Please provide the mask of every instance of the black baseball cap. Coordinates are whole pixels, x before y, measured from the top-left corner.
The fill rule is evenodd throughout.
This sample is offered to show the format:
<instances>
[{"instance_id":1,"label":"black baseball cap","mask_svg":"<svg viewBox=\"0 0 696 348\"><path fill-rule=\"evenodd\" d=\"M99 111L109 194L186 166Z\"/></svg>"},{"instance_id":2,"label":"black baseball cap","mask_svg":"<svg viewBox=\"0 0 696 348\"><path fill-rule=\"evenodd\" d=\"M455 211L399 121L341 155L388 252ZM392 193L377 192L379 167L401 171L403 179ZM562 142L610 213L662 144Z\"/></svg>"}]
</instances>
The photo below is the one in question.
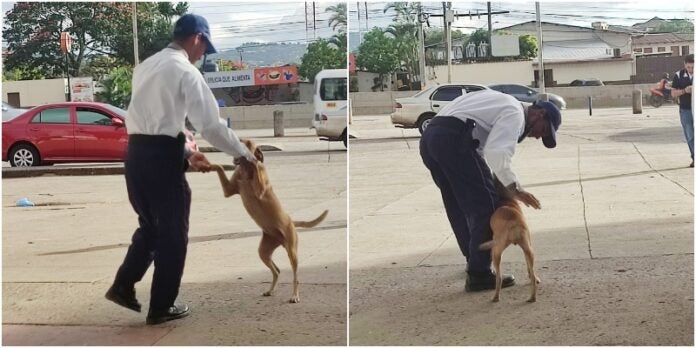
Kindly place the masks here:
<instances>
[{"instance_id":1,"label":"black baseball cap","mask_svg":"<svg viewBox=\"0 0 696 348\"><path fill-rule=\"evenodd\" d=\"M554 148L556 145L556 132L560 126L561 122L561 113L557 106L551 102L538 100L533 103L534 106L541 108L545 110L545 118L549 123L549 130L550 134L546 136L542 137L544 145L548 148Z\"/></svg>"},{"instance_id":2,"label":"black baseball cap","mask_svg":"<svg viewBox=\"0 0 696 348\"><path fill-rule=\"evenodd\" d=\"M190 35L200 33L204 36L208 44L205 54L210 54L218 52L213 45L211 38L209 26L207 20L201 16L193 14L186 14L178 19L175 25L174 32L174 36L183 35Z\"/></svg>"}]
</instances>

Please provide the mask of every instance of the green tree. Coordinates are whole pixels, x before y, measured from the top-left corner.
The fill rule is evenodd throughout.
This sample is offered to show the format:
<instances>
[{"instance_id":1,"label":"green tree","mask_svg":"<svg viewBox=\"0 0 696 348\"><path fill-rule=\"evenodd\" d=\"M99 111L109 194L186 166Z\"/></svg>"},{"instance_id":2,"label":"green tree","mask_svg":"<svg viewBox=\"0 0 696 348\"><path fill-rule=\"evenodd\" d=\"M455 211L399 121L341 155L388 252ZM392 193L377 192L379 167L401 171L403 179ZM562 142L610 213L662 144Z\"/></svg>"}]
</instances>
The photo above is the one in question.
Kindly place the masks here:
<instances>
[{"instance_id":1,"label":"green tree","mask_svg":"<svg viewBox=\"0 0 696 348\"><path fill-rule=\"evenodd\" d=\"M520 58L525 59L529 59L537 57L538 53L538 42L536 36L530 35L522 35L519 37L520 53Z\"/></svg>"},{"instance_id":2,"label":"green tree","mask_svg":"<svg viewBox=\"0 0 696 348\"><path fill-rule=\"evenodd\" d=\"M468 39L467 44L472 42L477 45L483 42L490 44L488 37L488 31L485 29L477 29L475 32L470 35Z\"/></svg>"},{"instance_id":3,"label":"green tree","mask_svg":"<svg viewBox=\"0 0 696 348\"><path fill-rule=\"evenodd\" d=\"M299 76L307 79L313 83L315 75L322 70L327 69L346 69L346 49L339 50L326 39L320 39L308 45L307 51L301 59L301 62L298 68L298 72Z\"/></svg>"},{"instance_id":4,"label":"green tree","mask_svg":"<svg viewBox=\"0 0 696 348\"><path fill-rule=\"evenodd\" d=\"M44 75L40 69L34 68L21 67L10 70L4 70L2 77L3 81L10 81L33 80L37 80L44 79Z\"/></svg>"},{"instance_id":5,"label":"green tree","mask_svg":"<svg viewBox=\"0 0 696 348\"><path fill-rule=\"evenodd\" d=\"M430 46L444 43L444 31L441 29L436 29L432 28L425 31L425 46ZM461 31L456 29L451 32L452 36L452 41L467 41L469 36Z\"/></svg>"},{"instance_id":6,"label":"green tree","mask_svg":"<svg viewBox=\"0 0 696 348\"><path fill-rule=\"evenodd\" d=\"M113 69L109 75L104 79L102 83L104 91L95 94L100 101L125 109L127 107L130 101L132 89L132 81L133 69L129 66L124 66Z\"/></svg>"},{"instance_id":7,"label":"green tree","mask_svg":"<svg viewBox=\"0 0 696 348\"><path fill-rule=\"evenodd\" d=\"M115 58L123 63L133 63L132 10L132 3L112 2L18 2L7 12L3 29L3 37L9 53L4 63L6 69L25 68L36 68L41 70L47 78L64 76L66 69L71 76L81 76L86 58L96 54L105 55ZM185 3L174 4L166 2L160 3L138 3L138 18L140 57L144 58L164 47L171 37L171 21L173 16L185 13L188 7ZM72 48L65 57L59 49L60 32L68 32L73 41Z\"/></svg>"},{"instance_id":8,"label":"green tree","mask_svg":"<svg viewBox=\"0 0 696 348\"><path fill-rule=\"evenodd\" d=\"M383 90L383 83L385 75L391 74L399 69L400 65L395 39L387 35L379 28L375 28L365 34L362 44L360 45L356 59L356 67L379 74L379 81L380 89Z\"/></svg>"},{"instance_id":9,"label":"green tree","mask_svg":"<svg viewBox=\"0 0 696 348\"><path fill-rule=\"evenodd\" d=\"M338 5L326 7L326 12L333 12L329 20L329 25L335 32L337 28L339 33L345 32L347 25L346 7L346 3L339 3Z\"/></svg>"},{"instance_id":10,"label":"green tree","mask_svg":"<svg viewBox=\"0 0 696 348\"><path fill-rule=\"evenodd\" d=\"M675 19L659 24L656 29L656 32L661 32L682 33L694 33L694 25L692 21L680 19Z\"/></svg>"},{"instance_id":11,"label":"green tree","mask_svg":"<svg viewBox=\"0 0 696 348\"><path fill-rule=\"evenodd\" d=\"M419 3L411 2L393 2L386 5L383 11L385 13L391 9L396 13L392 24L384 31L394 37L401 70L407 72L411 77L420 76L419 68L418 39L418 27L417 16Z\"/></svg>"}]
</instances>

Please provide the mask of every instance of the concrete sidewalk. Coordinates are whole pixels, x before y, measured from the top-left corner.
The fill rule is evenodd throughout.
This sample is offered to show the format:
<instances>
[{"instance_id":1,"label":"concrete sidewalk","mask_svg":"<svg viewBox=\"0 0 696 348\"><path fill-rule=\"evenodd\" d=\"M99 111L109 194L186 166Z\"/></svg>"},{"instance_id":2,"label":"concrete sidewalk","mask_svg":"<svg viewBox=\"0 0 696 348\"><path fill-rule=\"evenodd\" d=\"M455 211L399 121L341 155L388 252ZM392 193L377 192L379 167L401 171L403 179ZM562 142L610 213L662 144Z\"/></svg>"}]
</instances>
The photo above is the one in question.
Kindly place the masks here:
<instances>
[{"instance_id":1,"label":"concrete sidewalk","mask_svg":"<svg viewBox=\"0 0 696 348\"><path fill-rule=\"evenodd\" d=\"M350 161L350 345L693 345L693 308L693 213L693 169L687 167L691 161L675 107L645 108L643 114L633 115L630 109L595 109L592 117L584 110L565 110L556 149L546 150L539 140L529 139L519 145L512 165L523 186L541 201L542 210L524 209L533 235L537 274L541 279L537 303L525 303L529 293L523 254L518 247L508 248L503 256L502 271L516 275L518 285L502 290L500 303L490 303L493 292L464 293L465 263L448 224L439 192L419 157L419 131L392 128L387 115L354 116L353 120Z\"/></svg>"},{"instance_id":2,"label":"concrete sidewalk","mask_svg":"<svg viewBox=\"0 0 696 348\"><path fill-rule=\"evenodd\" d=\"M136 286L137 296L144 309L143 314L129 311L108 301L103 297L122 261L138 220L129 204L123 175L79 176L47 176L3 180L3 313L3 345L346 345L347 202L346 149L324 150L326 145L313 137L303 136L294 141L300 151L266 152L265 161L274 190L287 212L296 220L313 219L325 209L330 210L326 220L315 228L299 229L300 303L290 304L292 277L287 255L281 247L274 254L274 260L281 270L279 286L274 297L260 296L270 286L271 274L259 259L257 250L261 232L245 211L238 195L225 200L216 174L188 173L187 177L192 190L192 202L187 262L178 299L191 305L190 317L156 326L145 326L153 267ZM208 158L214 163L231 164L233 158L221 153L211 153ZM39 206L28 208L15 207L15 201L25 196Z\"/></svg>"}]
</instances>

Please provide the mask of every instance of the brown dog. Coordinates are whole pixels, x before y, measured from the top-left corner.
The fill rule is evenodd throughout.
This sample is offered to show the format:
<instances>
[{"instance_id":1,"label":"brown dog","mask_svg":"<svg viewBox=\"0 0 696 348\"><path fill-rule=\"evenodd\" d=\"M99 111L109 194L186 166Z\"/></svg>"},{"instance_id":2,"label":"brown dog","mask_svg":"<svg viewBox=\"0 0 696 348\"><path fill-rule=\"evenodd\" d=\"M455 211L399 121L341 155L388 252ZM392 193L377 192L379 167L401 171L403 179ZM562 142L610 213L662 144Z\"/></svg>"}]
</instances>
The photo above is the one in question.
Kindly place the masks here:
<instances>
[{"instance_id":1,"label":"brown dog","mask_svg":"<svg viewBox=\"0 0 696 348\"><path fill-rule=\"evenodd\" d=\"M273 277L270 289L262 295L271 296L275 289L280 271L276 264L271 259L272 254L277 247L282 245L287 251L294 275L293 286L293 294L289 302L294 303L299 302L298 257L297 258L298 238L295 227L313 227L319 224L327 216L328 210L324 211L319 217L311 221L293 221L289 215L283 210L277 197L274 193L270 184L267 172L263 163L263 154L251 140L241 140L254 155L258 162L252 163L242 158L229 181L221 165L212 165L211 168L217 170L225 198L236 194L240 194L244 206L251 217L263 231L258 253L263 263L271 270Z\"/></svg>"},{"instance_id":2,"label":"brown dog","mask_svg":"<svg viewBox=\"0 0 696 348\"><path fill-rule=\"evenodd\" d=\"M502 252L511 244L519 245L523 250L526 260L529 278L531 282L531 296L526 302L536 302L537 283L541 280L535 275L534 266L534 255L531 246L531 239L530 232L525 219L520 205L509 191L499 182L497 178L494 178L497 193L499 197L499 204L490 221L493 237L491 241L481 244L480 249L491 249L491 255L496 274L496 290L492 302L498 302L500 297L500 291L502 284L502 279L500 267Z\"/></svg>"}]
</instances>

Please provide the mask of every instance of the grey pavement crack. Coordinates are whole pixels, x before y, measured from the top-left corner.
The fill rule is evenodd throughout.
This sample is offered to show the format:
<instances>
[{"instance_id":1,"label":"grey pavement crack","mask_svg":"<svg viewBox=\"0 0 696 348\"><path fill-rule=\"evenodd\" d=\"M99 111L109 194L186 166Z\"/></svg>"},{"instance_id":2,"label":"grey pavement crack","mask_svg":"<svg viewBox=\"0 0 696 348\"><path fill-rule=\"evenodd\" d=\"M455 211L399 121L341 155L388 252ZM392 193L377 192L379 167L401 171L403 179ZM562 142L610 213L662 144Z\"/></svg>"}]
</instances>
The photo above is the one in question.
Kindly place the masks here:
<instances>
[{"instance_id":1,"label":"grey pavement crack","mask_svg":"<svg viewBox=\"0 0 696 348\"><path fill-rule=\"evenodd\" d=\"M634 147L637 152L652 171L658 174L664 178L678 186L688 193L692 196L694 196L694 193L690 191L685 187L679 183L666 176L662 171L655 169L645 157L641 151L640 151L635 143L631 143Z\"/></svg>"},{"instance_id":2,"label":"grey pavement crack","mask_svg":"<svg viewBox=\"0 0 696 348\"><path fill-rule=\"evenodd\" d=\"M577 160L578 176L578 182L580 187L582 202L583 200L583 215L584 225L587 237L588 249L590 259L594 259L592 254L591 241L588 224L587 219L587 204L585 200L585 197L582 176L580 166L580 158L581 160L580 151L580 145L578 145L578 150L577 154L578 162Z\"/></svg>"}]
</instances>

